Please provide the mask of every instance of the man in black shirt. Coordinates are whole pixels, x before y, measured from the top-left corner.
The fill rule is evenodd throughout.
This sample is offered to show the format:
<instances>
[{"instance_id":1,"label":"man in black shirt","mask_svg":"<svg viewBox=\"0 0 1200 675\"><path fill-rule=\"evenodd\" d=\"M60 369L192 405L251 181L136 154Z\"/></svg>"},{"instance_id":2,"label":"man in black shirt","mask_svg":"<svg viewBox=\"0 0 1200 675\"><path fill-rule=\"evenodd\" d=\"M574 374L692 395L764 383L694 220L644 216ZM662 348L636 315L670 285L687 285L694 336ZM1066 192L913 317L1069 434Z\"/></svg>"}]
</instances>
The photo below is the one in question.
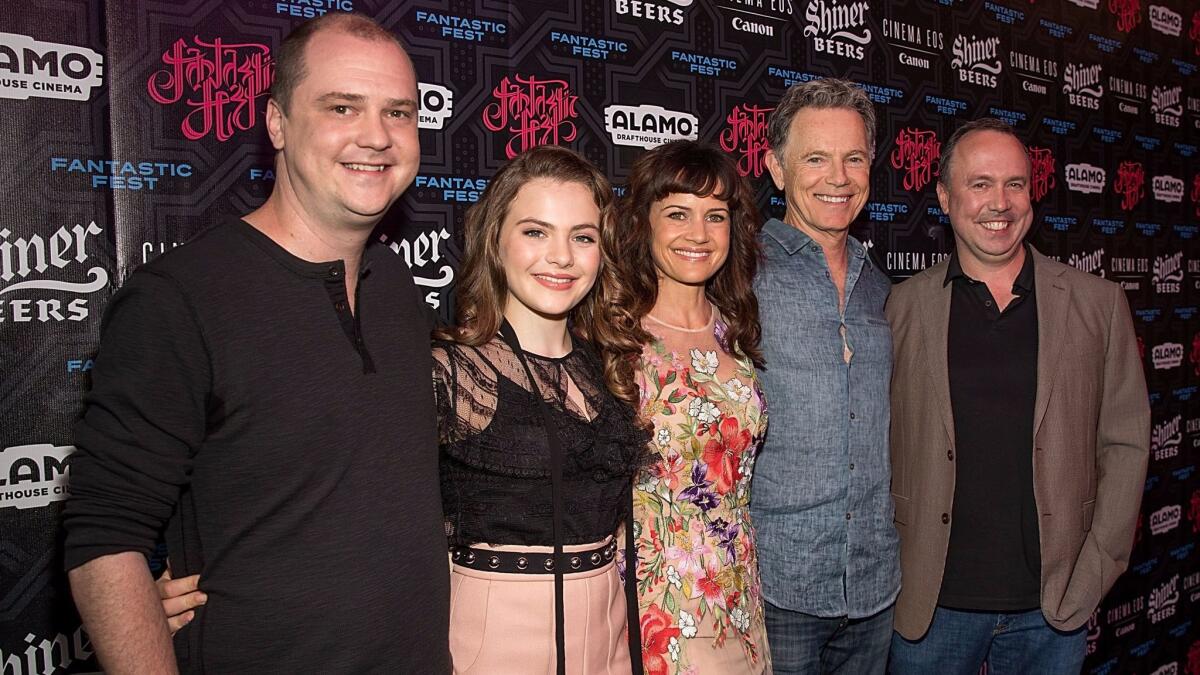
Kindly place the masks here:
<instances>
[{"instance_id":1,"label":"man in black shirt","mask_svg":"<svg viewBox=\"0 0 1200 675\"><path fill-rule=\"evenodd\" d=\"M963 125L943 146L937 195L956 235L953 256L894 289L886 310L893 331L892 428L893 499L901 547L902 590L897 603L889 671L897 675L933 672L975 674L985 662L994 672L1078 673L1085 654L1084 624L1128 562L1148 455L1149 406L1129 310L1122 290L1117 285L1045 258L1023 241L1034 218L1030 196L1030 164L1023 144L1003 121L986 119Z\"/></svg>"},{"instance_id":2,"label":"man in black shirt","mask_svg":"<svg viewBox=\"0 0 1200 675\"><path fill-rule=\"evenodd\" d=\"M428 323L410 274L398 256L369 237L374 227L415 176L419 159L416 79L411 62L393 35L359 15L330 15L296 28L277 52L276 77L265 119L276 152L276 185L266 204L243 219L216 226L136 271L108 306L90 395L76 431L71 497L65 509L66 562L78 608L106 672L183 672L448 672L448 580L440 506ZM163 528L175 576L198 574L207 602L172 640L146 560Z\"/></svg>"}]
</instances>

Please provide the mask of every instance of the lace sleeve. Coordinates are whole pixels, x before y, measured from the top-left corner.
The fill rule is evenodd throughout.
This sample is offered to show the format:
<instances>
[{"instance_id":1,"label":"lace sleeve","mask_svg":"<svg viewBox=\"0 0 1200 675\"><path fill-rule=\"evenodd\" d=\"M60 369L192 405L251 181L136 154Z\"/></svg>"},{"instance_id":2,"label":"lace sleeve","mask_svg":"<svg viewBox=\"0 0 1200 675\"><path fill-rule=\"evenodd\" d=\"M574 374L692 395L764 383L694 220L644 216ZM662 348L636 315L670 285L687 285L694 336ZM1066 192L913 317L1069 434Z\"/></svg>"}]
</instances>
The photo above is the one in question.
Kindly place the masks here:
<instances>
[{"instance_id":1,"label":"lace sleeve","mask_svg":"<svg viewBox=\"0 0 1200 675\"><path fill-rule=\"evenodd\" d=\"M487 428L494 416L497 403L497 373L480 355L477 349L466 345L436 341L433 348L434 369L433 378L438 417L439 440L443 444L458 442Z\"/></svg>"}]
</instances>

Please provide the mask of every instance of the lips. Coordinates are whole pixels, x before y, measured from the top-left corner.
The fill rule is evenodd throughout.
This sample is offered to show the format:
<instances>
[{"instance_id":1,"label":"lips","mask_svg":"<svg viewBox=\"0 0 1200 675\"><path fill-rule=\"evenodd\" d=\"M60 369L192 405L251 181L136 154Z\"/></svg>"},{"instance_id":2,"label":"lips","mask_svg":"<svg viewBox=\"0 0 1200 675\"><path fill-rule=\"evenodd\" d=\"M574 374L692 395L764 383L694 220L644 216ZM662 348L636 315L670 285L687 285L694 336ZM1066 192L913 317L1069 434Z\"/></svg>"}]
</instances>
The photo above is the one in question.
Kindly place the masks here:
<instances>
[{"instance_id":1,"label":"lips","mask_svg":"<svg viewBox=\"0 0 1200 675\"><path fill-rule=\"evenodd\" d=\"M1001 231L1010 225L1010 221L1002 221L995 220L991 221L982 221L978 224L985 229L991 231Z\"/></svg>"},{"instance_id":2,"label":"lips","mask_svg":"<svg viewBox=\"0 0 1200 675\"><path fill-rule=\"evenodd\" d=\"M704 260L711 256L712 252L708 250L689 249L671 248L672 252L679 256L691 261L699 261Z\"/></svg>"},{"instance_id":3,"label":"lips","mask_svg":"<svg viewBox=\"0 0 1200 675\"><path fill-rule=\"evenodd\" d=\"M844 204L849 202L851 198L851 195L844 195L840 196L836 195L826 195L819 194L814 195L817 200L828 204Z\"/></svg>"},{"instance_id":4,"label":"lips","mask_svg":"<svg viewBox=\"0 0 1200 675\"><path fill-rule=\"evenodd\" d=\"M389 165L384 164L366 163L357 163L343 162L342 165L347 168L353 171L370 172L375 172L380 173L387 169Z\"/></svg>"},{"instance_id":5,"label":"lips","mask_svg":"<svg viewBox=\"0 0 1200 675\"><path fill-rule=\"evenodd\" d=\"M532 275L541 285L554 290L565 290L570 288L578 278L567 275L534 274Z\"/></svg>"}]
</instances>

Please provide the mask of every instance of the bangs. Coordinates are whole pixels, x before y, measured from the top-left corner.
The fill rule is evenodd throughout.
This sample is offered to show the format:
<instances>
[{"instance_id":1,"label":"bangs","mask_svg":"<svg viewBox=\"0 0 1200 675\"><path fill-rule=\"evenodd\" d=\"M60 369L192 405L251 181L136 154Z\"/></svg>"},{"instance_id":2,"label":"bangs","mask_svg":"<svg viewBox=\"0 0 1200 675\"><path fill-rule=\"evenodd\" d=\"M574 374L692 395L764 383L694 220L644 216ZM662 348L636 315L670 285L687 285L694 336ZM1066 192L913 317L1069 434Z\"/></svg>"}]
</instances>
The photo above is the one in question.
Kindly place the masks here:
<instances>
[{"instance_id":1,"label":"bangs","mask_svg":"<svg viewBox=\"0 0 1200 675\"><path fill-rule=\"evenodd\" d=\"M671 194L691 194L700 197L711 196L731 204L735 202L739 177L731 164L717 150L691 150L684 156L674 153L664 156L653 176L649 192L653 201L659 201Z\"/></svg>"}]
</instances>

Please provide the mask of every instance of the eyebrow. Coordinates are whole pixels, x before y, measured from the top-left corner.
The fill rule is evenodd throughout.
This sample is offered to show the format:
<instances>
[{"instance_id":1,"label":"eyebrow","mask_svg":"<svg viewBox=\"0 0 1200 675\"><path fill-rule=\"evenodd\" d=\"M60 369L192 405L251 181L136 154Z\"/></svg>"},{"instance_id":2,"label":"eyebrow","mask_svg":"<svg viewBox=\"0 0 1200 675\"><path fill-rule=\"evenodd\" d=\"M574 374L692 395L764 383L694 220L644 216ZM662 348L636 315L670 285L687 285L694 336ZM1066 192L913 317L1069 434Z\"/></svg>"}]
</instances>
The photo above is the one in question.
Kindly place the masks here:
<instances>
[{"instance_id":1,"label":"eyebrow","mask_svg":"<svg viewBox=\"0 0 1200 675\"><path fill-rule=\"evenodd\" d=\"M686 206L679 204L667 203L662 206L660 210L663 210L671 208L676 208L687 211L692 211L693 207ZM721 211L729 211L730 209L726 206L719 206L717 207L713 207L706 209L702 209L706 212Z\"/></svg>"},{"instance_id":2,"label":"eyebrow","mask_svg":"<svg viewBox=\"0 0 1200 675\"><path fill-rule=\"evenodd\" d=\"M344 92L339 92L335 91L324 94L317 99L320 102L324 102L343 101L355 103L361 103L366 101L367 97L363 95ZM386 101L386 107L417 107L417 102L412 99L403 99L391 98Z\"/></svg>"},{"instance_id":3,"label":"eyebrow","mask_svg":"<svg viewBox=\"0 0 1200 675\"><path fill-rule=\"evenodd\" d=\"M516 224L526 223L539 225L551 229L557 229L557 226L548 222L532 217L527 217L518 220ZM571 232L583 229L594 229L599 230L599 225L592 223L580 223L570 227Z\"/></svg>"}]
</instances>

